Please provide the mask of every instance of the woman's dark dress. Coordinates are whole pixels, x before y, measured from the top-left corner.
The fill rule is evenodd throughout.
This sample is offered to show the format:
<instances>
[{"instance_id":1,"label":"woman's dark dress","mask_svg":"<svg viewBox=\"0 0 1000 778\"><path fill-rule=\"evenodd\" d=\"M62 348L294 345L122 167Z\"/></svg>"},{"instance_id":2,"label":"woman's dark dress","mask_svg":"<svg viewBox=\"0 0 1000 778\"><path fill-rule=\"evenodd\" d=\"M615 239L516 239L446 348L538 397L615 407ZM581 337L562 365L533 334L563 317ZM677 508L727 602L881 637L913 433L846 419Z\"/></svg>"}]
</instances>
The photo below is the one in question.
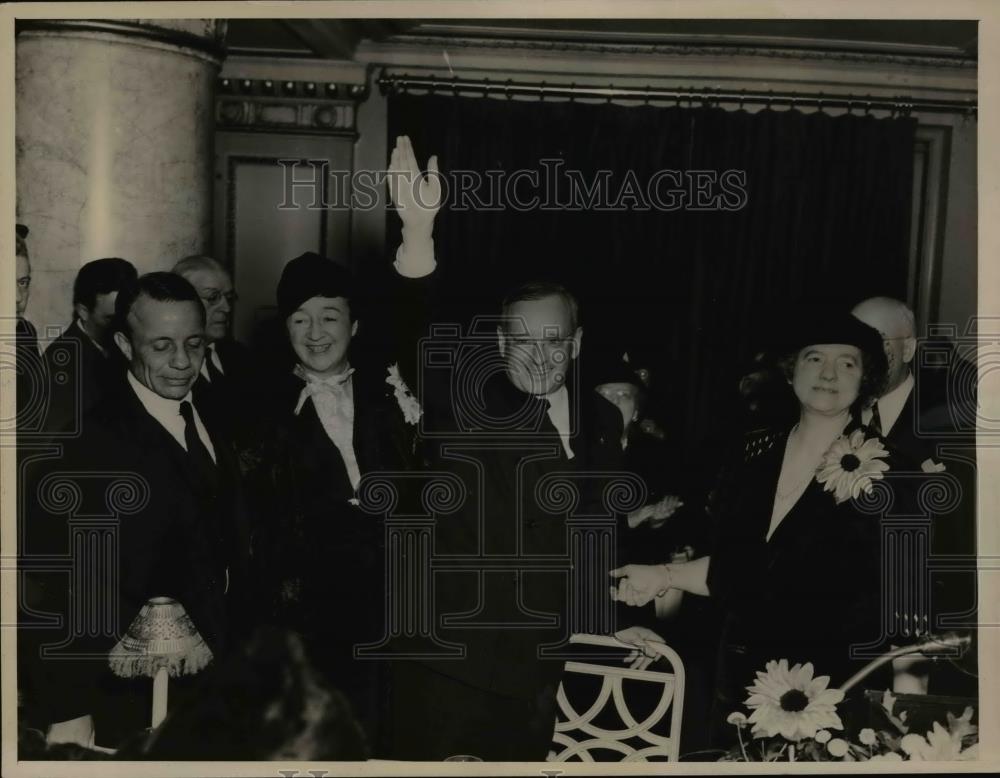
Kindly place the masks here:
<instances>
[{"instance_id":1,"label":"woman's dark dress","mask_svg":"<svg viewBox=\"0 0 1000 778\"><path fill-rule=\"evenodd\" d=\"M790 664L812 662L815 675L830 675L830 687L837 687L870 660L851 658L851 648L879 640L880 544L880 515L861 512L852 500L838 505L832 495L814 478L772 534L770 540L766 539L788 433L758 433L748 437L744 464L733 475L725 493L708 576L710 595L718 599L725 615L717 671L715 703L716 724L734 710L741 710L756 671L763 671L768 660L787 659Z\"/></svg>"},{"instance_id":2,"label":"woman's dark dress","mask_svg":"<svg viewBox=\"0 0 1000 778\"><path fill-rule=\"evenodd\" d=\"M354 658L355 645L380 642L384 634L385 584L384 561L384 517L363 512L352 500L356 497L340 452L324 430L311 399L306 400L297 415L293 412L303 386L302 380L290 375L287 384L278 391L273 407L284 410L274 421L266 461L275 501L268 529L255 541L255 555L260 562L263 598L271 612L271 619L302 634L311 660L349 700L375 754L379 749L378 722L383 719L387 693L383 661ZM413 469L414 426L406 423L382 368L356 370L353 375L354 429L353 443L360 474Z\"/></svg>"}]
</instances>

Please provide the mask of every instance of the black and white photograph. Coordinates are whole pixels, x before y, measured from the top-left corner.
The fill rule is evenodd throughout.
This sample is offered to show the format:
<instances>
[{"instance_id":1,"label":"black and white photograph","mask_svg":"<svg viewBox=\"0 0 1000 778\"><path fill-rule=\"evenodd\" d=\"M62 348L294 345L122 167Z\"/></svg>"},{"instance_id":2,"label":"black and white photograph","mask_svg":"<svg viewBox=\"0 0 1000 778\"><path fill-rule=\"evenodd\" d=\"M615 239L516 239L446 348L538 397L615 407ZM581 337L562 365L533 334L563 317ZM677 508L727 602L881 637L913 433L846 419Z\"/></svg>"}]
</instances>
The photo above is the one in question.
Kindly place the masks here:
<instances>
[{"instance_id":1,"label":"black and white photograph","mask_svg":"<svg viewBox=\"0 0 1000 778\"><path fill-rule=\"evenodd\" d=\"M5 53L4 216L0 361L3 546L3 759L5 775L197 775L610 774L621 765L653 774L694 769L794 771L982 772L999 763L997 499L1000 306L990 262L999 250L996 152L978 142L997 127L997 8L984 4L786 2L760 8L748 3L16 3L0 8Z\"/></svg>"}]
</instances>

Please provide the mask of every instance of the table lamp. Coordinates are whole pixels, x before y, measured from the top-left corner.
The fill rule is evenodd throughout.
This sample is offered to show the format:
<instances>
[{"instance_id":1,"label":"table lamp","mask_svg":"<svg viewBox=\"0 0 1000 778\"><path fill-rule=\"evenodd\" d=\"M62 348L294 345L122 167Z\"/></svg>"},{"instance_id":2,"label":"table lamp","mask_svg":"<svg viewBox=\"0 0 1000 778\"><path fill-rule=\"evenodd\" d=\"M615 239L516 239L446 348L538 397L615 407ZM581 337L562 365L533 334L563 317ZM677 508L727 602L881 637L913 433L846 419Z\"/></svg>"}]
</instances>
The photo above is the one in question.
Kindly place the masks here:
<instances>
[{"instance_id":1,"label":"table lamp","mask_svg":"<svg viewBox=\"0 0 1000 778\"><path fill-rule=\"evenodd\" d=\"M124 636L111 651L109 657L110 668L117 675L124 678L143 676L154 677L152 712L152 727L157 728L166 716L168 693L168 677L195 674L205 667L212 659L212 652L198 632L181 604L170 597L153 597L144 605Z\"/></svg>"}]
</instances>

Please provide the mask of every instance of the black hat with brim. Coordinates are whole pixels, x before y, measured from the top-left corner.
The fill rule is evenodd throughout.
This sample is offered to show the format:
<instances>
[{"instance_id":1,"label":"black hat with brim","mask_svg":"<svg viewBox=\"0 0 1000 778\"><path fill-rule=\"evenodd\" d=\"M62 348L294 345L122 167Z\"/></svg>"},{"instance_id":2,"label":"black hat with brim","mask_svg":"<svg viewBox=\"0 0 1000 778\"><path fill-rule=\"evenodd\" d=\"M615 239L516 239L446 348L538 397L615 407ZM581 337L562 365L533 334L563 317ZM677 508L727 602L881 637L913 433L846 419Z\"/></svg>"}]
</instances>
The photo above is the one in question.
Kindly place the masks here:
<instances>
[{"instance_id":1,"label":"black hat with brim","mask_svg":"<svg viewBox=\"0 0 1000 778\"><path fill-rule=\"evenodd\" d=\"M354 294L354 283L352 275L348 269L328 258L313 252L307 252L289 261L285 266L277 287L277 306L282 317L286 318L294 312L305 302L314 297L336 298L341 296L351 302Z\"/></svg>"}]
</instances>

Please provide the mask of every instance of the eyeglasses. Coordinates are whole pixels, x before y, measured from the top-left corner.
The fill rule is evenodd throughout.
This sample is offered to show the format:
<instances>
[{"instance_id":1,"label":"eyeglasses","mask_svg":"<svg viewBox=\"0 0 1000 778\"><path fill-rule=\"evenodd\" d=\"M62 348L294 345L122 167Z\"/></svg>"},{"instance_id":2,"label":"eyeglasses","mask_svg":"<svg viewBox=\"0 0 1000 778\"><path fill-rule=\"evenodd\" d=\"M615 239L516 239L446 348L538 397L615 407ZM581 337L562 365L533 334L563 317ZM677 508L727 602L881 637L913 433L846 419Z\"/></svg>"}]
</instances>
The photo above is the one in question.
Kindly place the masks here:
<instances>
[{"instance_id":1,"label":"eyeglasses","mask_svg":"<svg viewBox=\"0 0 1000 778\"><path fill-rule=\"evenodd\" d=\"M551 349L564 347L573 342L574 338L570 336L568 337L556 337L542 338L510 337L509 342L512 347L523 349L542 348L547 348Z\"/></svg>"},{"instance_id":2,"label":"eyeglasses","mask_svg":"<svg viewBox=\"0 0 1000 778\"><path fill-rule=\"evenodd\" d=\"M224 297L231 306L239 299L237 294L234 290L224 293L220 290L214 290L209 293L203 294L200 295L202 300L211 305L218 304Z\"/></svg>"}]
</instances>

